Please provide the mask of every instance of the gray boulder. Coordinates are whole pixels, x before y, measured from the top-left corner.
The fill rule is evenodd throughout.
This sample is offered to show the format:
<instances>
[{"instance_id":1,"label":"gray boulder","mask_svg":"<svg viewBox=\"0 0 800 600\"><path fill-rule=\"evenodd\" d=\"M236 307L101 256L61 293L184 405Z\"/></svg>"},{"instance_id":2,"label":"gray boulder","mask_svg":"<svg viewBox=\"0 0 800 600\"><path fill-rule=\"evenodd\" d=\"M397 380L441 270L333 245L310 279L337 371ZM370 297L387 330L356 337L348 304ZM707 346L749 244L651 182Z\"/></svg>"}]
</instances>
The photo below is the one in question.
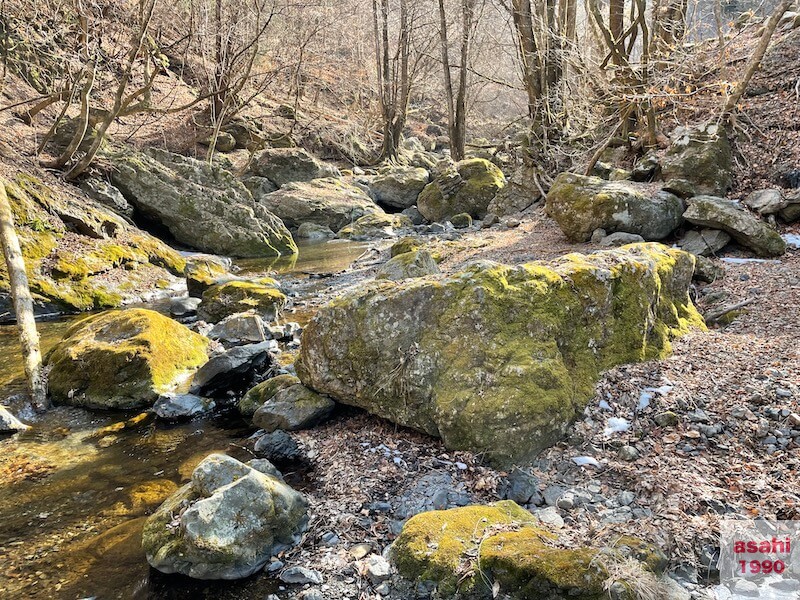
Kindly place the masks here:
<instances>
[{"instance_id":1,"label":"gray boulder","mask_svg":"<svg viewBox=\"0 0 800 600\"><path fill-rule=\"evenodd\" d=\"M779 215L785 222L792 223L800 219L800 190L793 190L785 195L786 206L780 210Z\"/></svg>"},{"instance_id":2,"label":"gray boulder","mask_svg":"<svg viewBox=\"0 0 800 600\"><path fill-rule=\"evenodd\" d=\"M637 234L632 234L624 232L617 232L609 235L605 236L600 240L599 245L605 247L618 247L633 243L640 243L646 241L643 237Z\"/></svg>"},{"instance_id":3,"label":"gray boulder","mask_svg":"<svg viewBox=\"0 0 800 600\"><path fill-rule=\"evenodd\" d=\"M254 175L267 178L276 186L281 187L288 183L295 182L304 182L320 178L341 176L337 168L322 163L302 148L269 148L259 153L254 159L250 167L250 172Z\"/></svg>"},{"instance_id":4,"label":"gray boulder","mask_svg":"<svg viewBox=\"0 0 800 600\"><path fill-rule=\"evenodd\" d=\"M150 149L142 153L122 152L113 157L115 169L112 176L114 183L141 213L162 223L178 241L202 251L239 257L264 257L296 254L297 249L291 235L282 222L263 205L256 203L247 189L229 172L215 165L157 149Z\"/></svg>"},{"instance_id":5,"label":"gray boulder","mask_svg":"<svg viewBox=\"0 0 800 600\"><path fill-rule=\"evenodd\" d=\"M754 191L744 199L743 204L753 211L762 216L774 215L778 213L787 206L787 201L780 189L764 189Z\"/></svg>"},{"instance_id":6,"label":"gray boulder","mask_svg":"<svg viewBox=\"0 0 800 600\"><path fill-rule=\"evenodd\" d=\"M211 454L198 465L192 474L191 481L166 500L145 523L142 539L142 545L150 565L163 573L178 573L198 579L234 579L246 577L260 570L273 556L297 544L308 523L307 503L304 497L273 474L274 468L264 468L263 461L253 461L248 465L222 454Z\"/></svg>"},{"instance_id":7,"label":"gray boulder","mask_svg":"<svg viewBox=\"0 0 800 600\"><path fill-rule=\"evenodd\" d=\"M376 279L382 279L394 281L425 276L439 273L439 269L437 264L428 251L424 250L416 250L396 255L380 267L376 275Z\"/></svg>"},{"instance_id":8,"label":"gray boulder","mask_svg":"<svg viewBox=\"0 0 800 600\"><path fill-rule=\"evenodd\" d=\"M271 432L279 429L291 431L311 428L329 417L335 406L333 401L312 391L300 384L296 384L278 391L253 413L253 424L267 432Z\"/></svg>"},{"instance_id":9,"label":"gray boulder","mask_svg":"<svg viewBox=\"0 0 800 600\"><path fill-rule=\"evenodd\" d=\"M542 194L536 182L538 171L532 167L521 167L510 177L506 186L500 190L488 205L487 211L501 217L507 216L521 212L542 199Z\"/></svg>"},{"instance_id":10,"label":"gray boulder","mask_svg":"<svg viewBox=\"0 0 800 600\"><path fill-rule=\"evenodd\" d=\"M630 182L611 181L569 173L561 173L556 178L547 194L546 211L556 222L570 241L581 242L588 241L596 229L604 229L606 233L623 232L640 235L647 241L662 240L683 223L684 204L677 196L663 191L651 195L644 186Z\"/></svg>"},{"instance_id":11,"label":"gray boulder","mask_svg":"<svg viewBox=\"0 0 800 600\"><path fill-rule=\"evenodd\" d=\"M700 231L693 230L688 232L678 241L678 245L685 251L698 256L710 256L715 254L722 250L730 241L730 235L723 231L714 229L704 229Z\"/></svg>"},{"instance_id":12,"label":"gray boulder","mask_svg":"<svg viewBox=\"0 0 800 600\"><path fill-rule=\"evenodd\" d=\"M476 158L461 161L439 173L422 191L417 200L417 208L428 221L441 221L460 213L467 213L476 218L481 218L486 214L488 205L506 184L506 180L501 170L488 160Z\"/></svg>"},{"instance_id":13,"label":"gray boulder","mask_svg":"<svg viewBox=\"0 0 800 600\"><path fill-rule=\"evenodd\" d=\"M405 216L411 221L412 225L421 225L425 223L425 218L419 211L416 206L412 206L400 212L404 216Z\"/></svg>"},{"instance_id":14,"label":"gray boulder","mask_svg":"<svg viewBox=\"0 0 800 600\"><path fill-rule=\"evenodd\" d=\"M213 409L215 405L213 400L205 398L192 394L164 394L158 398L153 406L153 412L160 418L167 421L177 421L191 418L209 411Z\"/></svg>"},{"instance_id":15,"label":"gray boulder","mask_svg":"<svg viewBox=\"0 0 800 600\"><path fill-rule=\"evenodd\" d=\"M29 426L25 424L12 414L6 407L0 406L0 433L15 433L29 429Z\"/></svg>"},{"instance_id":16,"label":"gray boulder","mask_svg":"<svg viewBox=\"0 0 800 600\"><path fill-rule=\"evenodd\" d=\"M97 202L111 209L118 214L128 217L132 217L133 213L133 208L118 189L105 180L99 178L93 177L83 181L79 187L91 198Z\"/></svg>"},{"instance_id":17,"label":"gray boulder","mask_svg":"<svg viewBox=\"0 0 800 600\"><path fill-rule=\"evenodd\" d=\"M369 184L370 192L378 203L394 208L405 209L415 205L420 193L429 182L430 174L427 169L418 167L393 167L385 170L373 177Z\"/></svg>"},{"instance_id":18,"label":"gray boulder","mask_svg":"<svg viewBox=\"0 0 800 600\"><path fill-rule=\"evenodd\" d=\"M316 223L305 222L298 225L296 237L300 239L315 241L330 239L334 238L336 234L332 231L330 227L324 225L320 225Z\"/></svg>"},{"instance_id":19,"label":"gray boulder","mask_svg":"<svg viewBox=\"0 0 800 600\"><path fill-rule=\"evenodd\" d=\"M171 316L180 318L193 316L197 314L197 310L201 301L199 298L189 297L177 297L171 299L170 302L169 311Z\"/></svg>"},{"instance_id":20,"label":"gray boulder","mask_svg":"<svg viewBox=\"0 0 800 600\"><path fill-rule=\"evenodd\" d=\"M662 164L662 174L670 190L687 190L683 193L694 195L710 194L719 196L723 195L730 189L732 182L732 153L725 129L713 123L692 127L678 127L673 133L670 147Z\"/></svg>"},{"instance_id":21,"label":"gray boulder","mask_svg":"<svg viewBox=\"0 0 800 600\"><path fill-rule=\"evenodd\" d=\"M244 313L236 313L225 318L214 326L208 334L209 339L217 340L226 345L236 345L257 343L267 341L269 337L267 331L267 325L259 314L252 311Z\"/></svg>"},{"instance_id":22,"label":"gray boulder","mask_svg":"<svg viewBox=\"0 0 800 600\"><path fill-rule=\"evenodd\" d=\"M271 340L261 343L238 346L213 357L194 374L190 390L192 394L207 393L212 394L218 391L226 391L234 386L248 389L253 376L265 371L267 366L272 363L271 353L277 351L277 343Z\"/></svg>"},{"instance_id":23,"label":"gray boulder","mask_svg":"<svg viewBox=\"0 0 800 600\"><path fill-rule=\"evenodd\" d=\"M693 224L725 231L740 244L751 249L759 256L779 256L786 252L786 243L777 232L768 225L745 210L736 202L723 198L712 196L697 196L692 198L689 206L684 214L684 218Z\"/></svg>"},{"instance_id":24,"label":"gray boulder","mask_svg":"<svg viewBox=\"0 0 800 600\"><path fill-rule=\"evenodd\" d=\"M363 190L358 187L333 178L324 178L305 182L285 184L280 190L261 197L258 203L283 220L287 227L294 229L305 223L313 223L336 231L369 213L384 213Z\"/></svg>"}]
</instances>

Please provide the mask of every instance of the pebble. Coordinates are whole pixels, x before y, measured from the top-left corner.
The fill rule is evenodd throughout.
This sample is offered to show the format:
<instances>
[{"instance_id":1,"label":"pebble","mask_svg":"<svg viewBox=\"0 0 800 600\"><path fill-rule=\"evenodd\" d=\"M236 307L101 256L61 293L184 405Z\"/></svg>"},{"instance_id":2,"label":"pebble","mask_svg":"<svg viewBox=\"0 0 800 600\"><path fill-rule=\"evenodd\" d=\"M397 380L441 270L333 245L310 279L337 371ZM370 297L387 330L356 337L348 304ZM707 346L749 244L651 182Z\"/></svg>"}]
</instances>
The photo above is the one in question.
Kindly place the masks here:
<instances>
[{"instance_id":1,"label":"pebble","mask_svg":"<svg viewBox=\"0 0 800 600\"><path fill-rule=\"evenodd\" d=\"M340 537L333 532L325 532L321 537L320 542L322 545L332 547L338 545L340 542Z\"/></svg>"},{"instance_id":2,"label":"pebble","mask_svg":"<svg viewBox=\"0 0 800 600\"><path fill-rule=\"evenodd\" d=\"M557 508L552 506L546 508L537 510L533 513L540 521L557 529L563 528L565 524L563 519L560 515Z\"/></svg>"},{"instance_id":3,"label":"pebble","mask_svg":"<svg viewBox=\"0 0 800 600\"><path fill-rule=\"evenodd\" d=\"M390 578L391 572L391 568L389 563L383 556L376 554L372 554L365 559L365 564L366 574L368 578L373 585L378 585Z\"/></svg>"},{"instance_id":4,"label":"pebble","mask_svg":"<svg viewBox=\"0 0 800 600\"><path fill-rule=\"evenodd\" d=\"M637 460L639 458L639 454L638 450L634 447L629 445L623 445L618 452L618 458L623 461L630 462Z\"/></svg>"},{"instance_id":5,"label":"pebble","mask_svg":"<svg viewBox=\"0 0 800 600\"><path fill-rule=\"evenodd\" d=\"M630 491L621 491L617 496L617 500L621 506L629 506L635 500L635 496L634 492Z\"/></svg>"},{"instance_id":6,"label":"pebble","mask_svg":"<svg viewBox=\"0 0 800 600\"><path fill-rule=\"evenodd\" d=\"M361 543L357 544L350 548L349 552L351 556L357 560L359 560L367 556L370 552L372 548L371 544L367 543Z\"/></svg>"}]
</instances>

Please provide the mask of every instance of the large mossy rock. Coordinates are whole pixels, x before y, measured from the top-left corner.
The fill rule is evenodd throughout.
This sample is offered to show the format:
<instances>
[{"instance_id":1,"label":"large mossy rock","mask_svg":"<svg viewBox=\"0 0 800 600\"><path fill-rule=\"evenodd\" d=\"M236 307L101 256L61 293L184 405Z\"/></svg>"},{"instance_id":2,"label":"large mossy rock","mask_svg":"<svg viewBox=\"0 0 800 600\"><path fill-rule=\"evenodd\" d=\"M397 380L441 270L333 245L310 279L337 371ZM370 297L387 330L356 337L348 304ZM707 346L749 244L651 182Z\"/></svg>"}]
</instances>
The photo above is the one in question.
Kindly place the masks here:
<instances>
[{"instance_id":1,"label":"large mossy rock","mask_svg":"<svg viewBox=\"0 0 800 600\"><path fill-rule=\"evenodd\" d=\"M300 380L295 376L288 374L282 374L262 382L250 389L246 393L239 402L238 407L242 415L247 416L252 416L258 408L271 399L281 390L300 384Z\"/></svg>"},{"instance_id":2,"label":"large mossy rock","mask_svg":"<svg viewBox=\"0 0 800 600\"><path fill-rule=\"evenodd\" d=\"M337 233L337 237L344 239L350 239L356 241L364 241L374 239L382 239L395 237L399 230L412 228L411 220L406 215L400 214L388 214L381 212L369 212L352 223L340 229Z\"/></svg>"},{"instance_id":3,"label":"large mossy rock","mask_svg":"<svg viewBox=\"0 0 800 600\"><path fill-rule=\"evenodd\" d=\"M230 264L230 260L220 257L212 255L204 255L200 254L187 258L184 273L186 280L188 293L190 297L201 298L204 292L217 283L224 279L231 279L235 278L229 272Z\"/></svg>"},{"instance_id":4,"label":"large mossy rock","mask_svg":"<svg viewBox=\"0 0 800 600\"><path fill-rule=\"evenodd\" d=\"M68 329L63 339L48 356L50 393L56 402L92 408L115 409L129 409L152 405L160 395L171 391L188 379L189 375L208 360L207 352L208 340L169 318L154 311L143 309L127 309L119 311L109 311L80 321Z\"/></svg>"},{"instance_id":5,"label":"large mossy rock","mask_svg":"<svg viewBox=\"0 0 800 600\"><path fill-rule=\"evenodd\" d=\"M417 582L436 582L437 597L476 600L488 600L497 597L492 588L515 600L576 598L582 600L608 600L607 584L613 584L608 566L630 558L651 558L641 562L634 561L627 571L632 581L620 580L617 589L629 591L630 595L615 596L618 600L635 599L635 578L640 572L664 569L660 553L647 544L633 538L621 538L614 548L566 548L559 546L557 536L543 527L534 516L510 500L488 505L475 505L447 510L421 513L410 519L391 548L390 555L401 576Z\"/></svg>"},{"instance_id":6,"label":"large mossy rock","mask_svg":"<svg viewBox=\"0 0 800 600\"><path fill-rule=\"evenodd\" d=\"M673 133L670 147L662 164L662 174L670 189L691 191L691 195L709 194L718 196L725 195L732 185L732 152L725 129L713 123L690 127L679 127Z\"/></svg>"},{"instance_id":7,"label":"large mossy rock","mask_svg":"<svg viewBox=\"0 0 800 600\"><path fill-rule=\"evenodd\" d=\"M558 175L547 194L546 211L557 223L568 239L573 242L584 242L589 240L595 229L604 229L607 233L622 232L639 235L649 241L661 240L674 231L683 221L684 204L676 195L662 191L650 196L643 186L628 182L612 181L565 172Z\"/></svg>"},{"instance_id":8,"label":"large mossy rock","mask_svg":"<svg viewBox=\"0 0 800 600\"><path fill-rule=\"evenodd\" d=\"M269 179L275 185L280 187L292 182L304 182L319 178L336 177L340 175L337 169L318 160L302 148L269 148L259 153L255 158L250 167L250 171L253 175Z\"/></svg>"},{"instance_id":9,"label":"large mossy rock","mask_svg":"<svg viewBox=\"0 0 800 600\"><path fill-rule=\"evenodd\" d=\"M166 500L146 522L142 536L142 545L151 566L164 573L177 573L200 579L234 579L246 577L260 570L272 556L297 544L307 525L307 503L303 496L282 481L270 463L258 460L245 464L225 455L213 454L203 460L192 473L191 481Z\"/></svg>"},{"instance_id":10,"label":"large mossy rock","mask_svg":"<svg viewBox=\"0 0 800 600\"><path fill-rule=\"evenodd\" d=\"M744 209L734 201L712 196L696 196L690 200L689 205L684 215L685 220L697 225L725 231L740 244L751 249L759 256L778 256L784 254L786 250L786 244L779 233Z\"/></svg>"},{"instance_id":11,"label":"large mossy rock","mask_svg":"<svg viewBox=\"0 0 800 600\"><path fill-rule=\"evenodd\" d=\"M31 165L27 171L17 171L26 159L3 153L8 149L0 149L0 162L14 162L5 174L5 186L18 235L37 315L115 307L153 292L154 282L160 287L166 287L183 273L184 261L179 254L157 239L138 230L108 208L96 203L76 189ZM14 311L10 298L9 285L5 262L0 259L0 323L13 319Z\"/></svg>"},{"instance_id":12,"label":"large mossy rock","mask_svg":"<svg viewBox=\"0 0 800 600\"><path fill-rule=\"evenodd\" d=\"M167 228L177 241L201 251L238 257L265 257L295 254L297 249L291 235L282 222L263 205L255 202L246 187L229 172L216 165L156 149L150 149L141 153L123 152L111 157L115 167L112 177L114 183L141 214L157 221Z\"/></svg>"},{"instance_id":13,"label":"large mossy rock","mask_svg":"<svg viewBox=\"0 0 800 600\"><path fill-rule=\"evenodd\" d=\"M202 296L202 301L198 309L198 314L201 319L212 323L216 323L231 315L252 311L267 321L275 320L287 303L287 298L277 287L277 282L268 278L255 281L232 281L214 285L204 292Z\"/></svg>"},{"instance_id":14,"label":"large mossy rock","mask_svg":"<svg viewBox=\"0 0 800 600\"><path fill-rule=\"evenodd\" d=\"M416 167L391 167L383 170L369 182L370 192L378 203L396 209L406 209L416 204L417 198L429 181L431 176L427 169Z\"/></svg>"},{"instance_id":15,"label":"large mossy rock","mask_svg":"<svg viewBox=\"0 0 800 600\"><path fill-rule=\"evenodd\" d=\"M295 229L305 222L328 227L335 232L368 213L384 213L361 188L346 183L339 179L324 178L305 182L287 184L277 191L261 196L258 200L260 204L281 218L288 228Z\"/></svg>"},{"instance_id":16,"label":"large mossy rock","mask_svg":"<svg viewBox=\"0 0 800 600\"><path fill-rule=\"evenodd\" d=\"M670 351L670 339L704 323L687 295L695 264L692 255L657 244L637 244L589 255L571 254L548 264L532 263L515 267L484 261L447 278L430 277L397 283L373 281L323 306L305 330L296 372L305 385L344 404L358 406L391 421L441 437L449 448L481 452L497 464L527 461L556 441L594 393L594 385L601 371L615 365L662 357Z\"/></svg>"},{"instance_id":17,"label":"large mossy rock","mask_svg":"<svg viewBox=\"0 0 800 600\"><path fill-rule=\"evenodd\" d=\"M417 199L417 209L428 221L440 221L461 213L467 213L476 218L481 218L486 214L488 205L496 195L506 184L505 176L497 166L485 159L475 158L463 160L446 169L435 177L432 182L425 187Z\"/></svg>"},{"instance_id":18,"label":"large mossy rock","mask_svg":"<svg viewBox=\"0 0 800 600\"><path fill-rule=\"evenodd\" d=\"M382 279L394 281L399 281L404 279L420 277L439 273L438 265L429 252L423 249L418 249L413 251L402 253L393 257L379 268L375 279Z\"/></svg>"}]
</instances>

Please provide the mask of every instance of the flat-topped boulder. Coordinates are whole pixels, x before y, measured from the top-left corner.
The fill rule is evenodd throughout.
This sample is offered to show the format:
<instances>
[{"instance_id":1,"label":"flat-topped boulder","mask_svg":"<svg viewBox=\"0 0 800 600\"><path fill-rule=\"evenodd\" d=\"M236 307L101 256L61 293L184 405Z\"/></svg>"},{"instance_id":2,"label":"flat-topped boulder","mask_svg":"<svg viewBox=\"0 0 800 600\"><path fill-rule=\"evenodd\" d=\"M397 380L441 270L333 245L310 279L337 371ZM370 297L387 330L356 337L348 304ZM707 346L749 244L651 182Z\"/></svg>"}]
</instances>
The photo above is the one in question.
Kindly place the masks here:
<instances>
[{"instance_id":1,"label":"flat-topped boulder","mask_svg":"<svg viewBox=\"0 0 800 600\"><path fill-rule=\"evenodd\" d=\"M150 406L162 395L172 391L187 380L196 369L207 362L208 340L175 321L152 310L140 309L127 309L116 311L110 311L84 319L69 328L47 359L51 369L49 376L49 390L55 402L92 408L129 409Z\"/></svg>"},{"instance_id":2,"label":"flat-topped boulder","mask_svg":"<svg viewBox=\"0 0 800 600\"><path fill-rule=\"evenodd\" d=\"M280 187L293 182L303 182L326 177L336 177L340 175L338 169L319 160L302 148L267 148L256 155L250 167L250 172L256 176L266 178L276 186Z\"/></svg>"},{"instance_id":3,"label":"flat-topped boulder","mask_svg":"<svg viewBox=\"0 0 800 600\"><path fill-rule=\"evenodd\" d=\"M670 339L704 323L687 295L695 265L693 255L657 244L636 244L591 255L570 254L552 262L509 266L481 260L458 274L394 282L380 281L369 282L322 307L305 330L296 372L304 385L345 404L361 407L383 418L442 438L447 447L484 453L488 459L500 464L528 461L558 439L591 397L600 372L615 365L662 357L670 351Z\"/></svg>"},{"instance_id":4,"label":"flat-topped boulder","mask_svg":"<svg viewBox=\"0 0 800 600\"><path fill-rule=\"evenodd\" d=\"M228 171L216 165L157 149L149 149L143 152L124 152L112 157L114 168L112 179L128 201L142 214L163 224L177 241L204 252L240 257L265 257L295 254L297 249L291 235L279 218L269 211L267 207L254 201L248 189Z\"/></svg>"},{"instance_id":5,"label":"flat-topped boulder","mask_svg":"<svg viewBox=\"0 0 800 600\"><path fill-rule=\"evenodd\" d=\"M602 229L609 233L621 232L640 235L647 241L662 240L683 223L684 204L677 196L665 191L651 193L645 186L631 182L613 181L566 172L558 175L547 194L546 211L557 223L568 239L573 242L584 242L589 240L596 229Z\"/></svg>"}]
</instances>

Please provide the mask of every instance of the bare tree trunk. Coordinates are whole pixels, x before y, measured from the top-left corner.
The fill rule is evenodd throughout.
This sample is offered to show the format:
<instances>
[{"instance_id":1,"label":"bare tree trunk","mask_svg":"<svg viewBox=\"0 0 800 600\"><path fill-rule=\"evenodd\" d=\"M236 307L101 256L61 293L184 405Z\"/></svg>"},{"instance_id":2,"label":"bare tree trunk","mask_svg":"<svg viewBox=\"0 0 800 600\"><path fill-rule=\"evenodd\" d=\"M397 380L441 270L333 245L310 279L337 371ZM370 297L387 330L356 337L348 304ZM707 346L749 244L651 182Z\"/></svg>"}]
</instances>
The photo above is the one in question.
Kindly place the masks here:
<instances>
[{"instance_id":1,"label":"bare tree trunk","mask_svg":"<svg viewBox=\"0 0 800 600\"><path fill-rule=\"evenodd\" d=\"M31 295L23 257L16 232L12 213L4 182L0 181L0 241L9 276L10 290L18 327L26 377L34 406L39 410L47 409L46 383L42 368L42 360L33 309L33 300Z\"/></svg>"},{"instance_id":2,"label":"bare tree trunk","mask_svg":"<svg viewBox=\"0 0 800 600\"><path fill-rule=\"evenodd\" d=\"M462 160L465 156L466 134L466 117L467 105L466 101L467 91L467 73L469 66L470 43L474 12L474 0L462 0L462 32L460 54L460 65L458 91L455 102L455 120L451 140L451 154L454 160Z\"/></svg>"},{"instance_id":3,"label":"bare tree trunk","mask_svg":"<svg viewBox=\"0 0 800 600\"><path fill-rule=\"evenodd\" d=\"M743 77L738 83L723 107L722 116L723 120L730 120L732 113L736 107L754 74L757 71L770 43L772 37L777 26L784 14L790 7L793 3L793 0L783 0L776 8L765 26L758 45L747 66Z\"/></svg>"},{"instance_id":4,"label":"bare tree trunk","mask_svg":"<svg viewBox=\"0 0 800 600\"><path fill-rule=\"evenodd\" d=\"M533 27L530 0L512 0L512 16L518 38L522 70L522 76L528 98L529 117L534 118L539 101L542 96L541 71L542 67Z\"/></svg>"},{"instance_id":5,"label":"bare tree trunk","mask_svg":"<svg viewBox=\"0 0 800 600\"><path fill-rule=\"evenodd\" d=\"M609 5L609 29L614 47L618 50L612 56L612 61L618 65L621 63L619 54L621 53L620 44L624 28L624 0L610 0Z\"/></svg>"},{"instance_id":6,"label":"bare tree trunk","mask_svg":"<svg viewBox=\"0 0 800 600\"><path fill-rule=\"evenodd\" d=\"M445 93L448 118L448 134L452 146L452 141L455 135L454 131L455 121L455 104L449 55L449 43L447 29L446 13L444 4L444 0L438 0L440 23L440 32L441 48ZM451 147L451 153L453 152Z\"/></svg>"}]
</instances>

